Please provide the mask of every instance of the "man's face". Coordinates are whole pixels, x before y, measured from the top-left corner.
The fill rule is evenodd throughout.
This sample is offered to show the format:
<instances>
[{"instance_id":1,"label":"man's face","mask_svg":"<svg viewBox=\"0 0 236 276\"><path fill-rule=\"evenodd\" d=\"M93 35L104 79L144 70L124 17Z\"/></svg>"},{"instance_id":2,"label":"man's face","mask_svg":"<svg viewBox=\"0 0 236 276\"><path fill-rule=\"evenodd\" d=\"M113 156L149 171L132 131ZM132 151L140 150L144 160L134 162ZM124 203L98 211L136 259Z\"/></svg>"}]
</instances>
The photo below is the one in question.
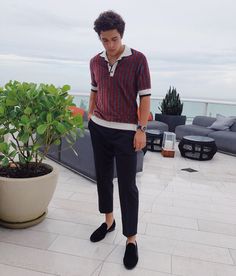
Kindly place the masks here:
<instances>
[{"instance_id":1,"label":"man's face","mask_svg":"<svg viewBox=\"0 0 236 276\"><path fill-rule=\"evenodd\" d=\"M111 30L105 31L101 31L100 35L100 39L107 53L110 57L116 57L120 54L122 47L122 40L121 36L117 30L115 29Z\"/></svg>"}]
</instances>

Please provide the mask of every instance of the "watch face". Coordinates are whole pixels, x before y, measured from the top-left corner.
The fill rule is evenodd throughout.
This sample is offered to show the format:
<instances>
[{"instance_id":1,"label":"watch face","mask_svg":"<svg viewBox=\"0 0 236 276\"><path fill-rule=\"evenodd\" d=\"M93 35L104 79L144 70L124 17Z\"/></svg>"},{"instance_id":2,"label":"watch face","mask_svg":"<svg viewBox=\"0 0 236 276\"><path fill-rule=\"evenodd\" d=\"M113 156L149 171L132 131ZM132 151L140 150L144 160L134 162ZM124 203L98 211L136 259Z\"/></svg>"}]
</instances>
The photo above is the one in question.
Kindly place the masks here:
<instances>
[{"instance_id":1,"label":"watch face","mask_svg":"<svg viewBox=\"0 0 236 276\"><path fill-rule=\"evenodd\" d=\"M138 125L137 129L139 129L144 132L146 131L146 126L144 126Z\"/></svg>"}]
</instances>

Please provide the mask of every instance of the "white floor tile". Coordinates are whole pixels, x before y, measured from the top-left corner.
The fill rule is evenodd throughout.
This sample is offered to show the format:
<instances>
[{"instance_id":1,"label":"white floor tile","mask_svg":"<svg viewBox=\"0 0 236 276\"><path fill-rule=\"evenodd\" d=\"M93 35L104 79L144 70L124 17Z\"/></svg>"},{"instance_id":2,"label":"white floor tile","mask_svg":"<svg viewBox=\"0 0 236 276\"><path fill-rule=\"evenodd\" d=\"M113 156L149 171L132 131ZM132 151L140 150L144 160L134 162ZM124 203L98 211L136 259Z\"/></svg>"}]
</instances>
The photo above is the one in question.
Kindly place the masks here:
<instances>
[{"instance_id":1,"label":"white floor tile","mask_svg":"<svg viewBox=\"0 0 236 276\"><path fill-rule=\"evenodd\" d=\"M139 250L139 261L137 265L137 269L138 268L148 269L161 272L171 273L171 256L167 254L164 254L149 250L141 249L143 250ZM111 253L105 261L115 263L119 264L123 264L123 260L125 249L125 245L121 246L116 246L116 247Z\"/></svg>"},{"instance_id":2,"label":"white floor tile","mask_svg":"<svg viewBox=\"0 0 236 276\"><path fill-rule=\"evenodd\" d=\"M93 243L87 240L86 240L75 238L64 236L59 236L49 248L48 250L56 252L60 252L62 253L75 255L77 256L89 258L97 260L104 260L112 251L115 247L114 245L102 243L102 242L97 243Z\"/></svg>"},{"instance_id":3,"label":"white floor tile","mask_svg":"<svg viewBox=\"0 0 236 276\"><path fill-rule=\"evenodd\" d=\"M102 268L99 274L99 276L105 276L109 275L116 276L126 276L130 275L139 276L171 276L172 274L163 273L155 271L151 271L150 269L145 269L137 267L139 266L136 267L132 270L126 270L123 265L124 264L118 264L109 262L105 262L102 266Z\"/></svg>"},{"instance_id":4,"label":"white floor tile","mask_svg":"<svg viewBox=\"0 0 236 276\"><path fill-rule=\"evenodd\" d=\"M56 238L57 236L56 234L39 232L34 231L27 229L16 230L12 230L1 228L0 229L0 241L3 242L7 242L15 244L37 248L42 249L47 249L52 243Z\"/></svg>"},{"instance_id":5,"label":"white floor tile","mask_svg":"<svg viewBox=\"0 0 236 276\"><path fill-rule=\"evenodd\" d=\"M96 226L100 225L103 220L103 216L99 215L96 213L88 213L77 211L72 210L55 208L54 210L48 213L47 217L52 219L66 221L84 224L92 225Z\"/></svg>"},{"instance_id":6,"label":"white floor tile","mask_svg":"<svg viewBox=\"0 0 236 276\"><path fill-rule=\"evenodd\" d=\"M0 275L5 276L51 276L56 274L48 274L35 271L31 270L24 269L16 267L5 265L4 264L0 264Z\"/></svg>"},{"instance_id":7,"label":"white floor tile","mask_svg":"<svg viewBox=\"0 0 236 276\"><path fill-rule=\"evenodd\" d=\"M230 265L221 264L212 262L205 262L203 261L190 258L174 256L172 258L172 273L181 276L235 276L236 274L236 266Z\"/></svg>"},{"instance_id":8,"label":"white floor tile","mask_svg":"<svg viewBox=\"0 0 236 276\"><path fill-rule=\"evenodd\" d=\"M52 233L64 235L71 237L75 237L85 239L89 239L91 233L94 231L95 227L90 225L81 224L65 221L58 220L52 219L45 219L43 222L31 228L31 229L39 231Z\"/></svg>"},{"instance_id":9,"label":"white floor tile","mask_svg":"<svg viewBox=\"0 0 236 276\"><path fill-rule=\"evenodd\" d=\"M199 230L204 231L215 233L223 234L228 235L236 236L236 226L235 224L231 224L221 223L213 221L203 220L200 219L198 220Z\"/></svg>"},{"instance_id":10,"label":"white floor tile","mask_svg":"<svg viewBox=\"0 0 236 276\"><path fill-rule=\"evenodd\" d=\"M138 235L138 241L140 250L142 250L142 249L155 251L160 253L171 254L172 254L175 247L177 243L177 240L171 239L162 238L146 235Z\"/></svg>"},{"instance_id":11,"label":"white floor tile","mask_svg":"<svg viewBox=\"0 0 236 276\"><path fill-rule=\"evenodd\" d=\"M230 249L230 253L233 259L235 266L236 264L236 250L232 249Z\"/></svg>"},{"instance_id":12,"label":"white floor tile","mask_svg":"<svg viewBox=\"0 0 236 276\"><path fill-rule=\"evenodd\" d=\"M62 276L75 276L79 275L83 276L86 275L90 275L98 267L101 262L97 260L93 259L83 258L75 256L42 250L24 247L11 244L4 243L0 243L0 262L7 265L30 269L45 273L54 274Z\"/></svg>"},{"instance_id":13,"label":"white floor tile","mask_svg":"<svg viewBox=\"0 0 236 276\"><path fill-rule=\"evenodd\" d=\"M201 260L214 262L228 264L233 264L233 261L231 257L228 249L217 247L202 245L194 243L184 242L178 242L174 250L173 255L174 255L193 258L197 259L201 259Z\"/></svg>"},{"instance_id":14,"label":"white floor tile","mask_svg":"<svg viewBox=\"0 0 236 276\"><path fill-rule=\"evenodd\" d=\"M146 233L148 234L146 235L156 236L165 238L174 239L181 241L186 241L191 242L208 245L226 248L229 248L236 249L236 237L227 235L207 232L199 231L192 230L188 229L173 227L166 226L154 224L148 224Z\"/></svg>"},{"instance_id":15,"label":"white floor tile","mask_svg":"<svg viewBox=\"0 0 236 276\"><path fill-rule=\"evenodd\" d=\"M104 216L99 213L97 206L97 189L96 184L60 166L60 173L58 185L45 220L41 223L29 229L15 230L0 228L0 275L22 276L47 275L73 276L84 275L89 276L112 275L199 276L236 276L236 190L235 186L236 172L236 158L231 156L217 153L211 161L201 162L182 158L177 149L175 158L163 158L159 152L147 152L144 158L144 171L137 174L137 184L139 188L140 202L139 223L137 239L140 259L137 267L131 271L127 271L122 264L126 238L122 234L122 228L117 179L114 180L114 213L117 224L116 230L108 234L102 242L94 244L89 241L90 234L104 221ZM199 171L195 173L190 173L180 170L189 167Z\"/></svg>"},{"instance_id":16,"label":"white floor tile","mask_svg":"<svg viewBox=\"0 0 236 276\"><path fill-rule=\"evenodd\" d=\"M143 221L147 223L150 223L163 225L180 227L185 228L193 229L197 230L198 228L197 220L195 219L182 217L165 215L160 214L156 214L149 212L144 212L146 213L142 216L141 221Z\"/></svg>"}]
</instances>

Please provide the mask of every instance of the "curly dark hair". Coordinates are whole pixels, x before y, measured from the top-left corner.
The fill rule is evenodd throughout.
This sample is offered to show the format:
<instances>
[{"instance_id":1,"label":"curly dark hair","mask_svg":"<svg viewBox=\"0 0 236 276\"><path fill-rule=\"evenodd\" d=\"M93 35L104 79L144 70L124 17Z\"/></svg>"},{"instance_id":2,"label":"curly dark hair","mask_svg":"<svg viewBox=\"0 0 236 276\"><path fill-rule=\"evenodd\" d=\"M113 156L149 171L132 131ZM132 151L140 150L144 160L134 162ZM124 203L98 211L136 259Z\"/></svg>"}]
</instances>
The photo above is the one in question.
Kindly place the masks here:
<instances>
[{"instance_id":1,"label":"curly dark hair","mask_svg":"<svg viewBox=\"0 0 236 276\"><path fill-rule=\"evenodd\" d=\"M125 27L125 23L121 16L113 11L111 10L101 13L99 16L95 21L94 24L94 29L97 33L99 37L101 32L102 31L106 31L110 30L117 29L117 30L121 36L122 39L124 33Z\"/></svg>"}]
</instances>

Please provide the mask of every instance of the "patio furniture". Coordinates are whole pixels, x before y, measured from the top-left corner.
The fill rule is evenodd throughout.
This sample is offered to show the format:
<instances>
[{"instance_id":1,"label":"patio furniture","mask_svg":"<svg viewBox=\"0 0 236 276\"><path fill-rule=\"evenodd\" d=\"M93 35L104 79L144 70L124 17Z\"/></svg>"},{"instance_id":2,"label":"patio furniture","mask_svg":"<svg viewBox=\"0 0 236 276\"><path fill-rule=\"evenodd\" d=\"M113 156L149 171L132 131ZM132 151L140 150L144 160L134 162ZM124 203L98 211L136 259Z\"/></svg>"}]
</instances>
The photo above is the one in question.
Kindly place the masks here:
<instances>
[{"instance_id":1,"label":"patio furniture","mask_svg":"<svg viewBox=\"0 0 236 276\"><path fill-rule=\"evenodd\" d=\"M236 119L235 121L231 127L227 130L215 130L209 127L216 121L216 118L211 117L207 116L196 116L193 120L192 124L186 125L177 126L175 132L178 140L182 139L184 136L191 135L197 135L214 138L218 151L225 153L236 155Z\"/></svg>"},{"instance_id":2,"label":"patio furniture","mask_svg":"<svg viewBox=\"0 0 236 276\"><path fill-rule=\"evenodd\" d=\"M162 130L154 129L148 129L146 132L147 141L146 150L155 151L160 152L161 151L161 147L163 138L163 132Z\"/></svg>"},{"instance_id":3,"label":"patio furniture","mask_svg":"<svg viewBox=\"0 0 236 276\"><path fill-rule=\"evenodd\" d=\"M96 173L95 168L93 151L90 133L86 128L82 137L78 138L72 149L69 145L65 138L62 138L61 145L57 146L53 145L50 149L47 157L57 162L63 166L91 180L96 182ZM136 172L141 172L143 169L143 152L138 150L137 155L137 165ZM116 166L114 159L114 178L117 177Z\"/></svg>"},{"instance_id":4,"label":"patio furniture","mask_svg":"<svg viewBox=\"0 0 236 276\"><path fill-rule=\"evenodd\" d=\"M165 157L174 157L175 153L175 146L176 138L176 134L172 132L164 132L163 136L162 149L162 156Z\"/></svg>"},{"instance_id":5,"label":"patio furniture","mask_svg":"<svg viewBox=\"0 0 236 276\"><path fill-rule=\"evenodd\" d=\"M188 158L190 159L203 161L207 160L211 160L216 152L217 152L217 148L214 139L209 137L199 136L184 136L181 140L178 146L182 157Z\"/></svg>"},{"instance_id":6,"label":"patio furniture","mask_svg":"<svg viewBox=\"0 0 236 276\"><path fill-rule=\"evenodd\" d=\"M169 129L167 124L159 121L153 120L152 121L148 121L147 125L147 129L150 130L160 130L164 132L164 131L168 131Z\"/></svg>"}]
</instances>

